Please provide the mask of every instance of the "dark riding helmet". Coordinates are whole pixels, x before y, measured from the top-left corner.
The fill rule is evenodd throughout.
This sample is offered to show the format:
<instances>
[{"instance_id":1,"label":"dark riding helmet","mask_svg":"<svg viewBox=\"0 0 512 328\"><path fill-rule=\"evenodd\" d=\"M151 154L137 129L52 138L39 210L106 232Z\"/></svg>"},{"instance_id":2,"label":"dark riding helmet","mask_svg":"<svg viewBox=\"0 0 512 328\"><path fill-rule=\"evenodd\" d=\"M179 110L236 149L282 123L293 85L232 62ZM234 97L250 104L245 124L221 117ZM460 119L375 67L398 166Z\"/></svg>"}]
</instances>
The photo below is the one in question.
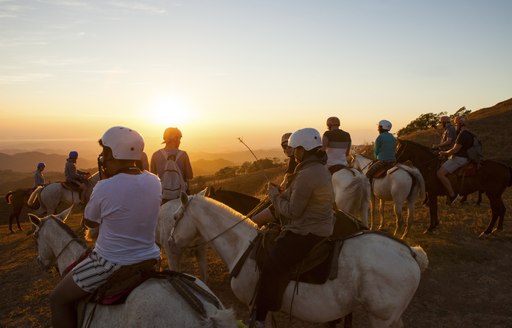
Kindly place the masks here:
<instances>
[{"instance_id":1,"label":"dark riding helmet","mask_svg":"<svg viewBox=\"0 0 512 328\"><path fill-rule=\"evenodd\" d=\"M72 159L77 159L78 157L78 152L76 151L71 151L69 154L69 158Z\"/></svg>"},{"instance_id":2,"label":"dark riding helmet","mask_svg":"<svg viewBox=\"0 0 512 328\"><path fill-rule=\"evenodd\" d=\"M44 162L39 162L37 165L38 170L40 168L44 168L46 166Z\"/></svg>"}]
</instances>

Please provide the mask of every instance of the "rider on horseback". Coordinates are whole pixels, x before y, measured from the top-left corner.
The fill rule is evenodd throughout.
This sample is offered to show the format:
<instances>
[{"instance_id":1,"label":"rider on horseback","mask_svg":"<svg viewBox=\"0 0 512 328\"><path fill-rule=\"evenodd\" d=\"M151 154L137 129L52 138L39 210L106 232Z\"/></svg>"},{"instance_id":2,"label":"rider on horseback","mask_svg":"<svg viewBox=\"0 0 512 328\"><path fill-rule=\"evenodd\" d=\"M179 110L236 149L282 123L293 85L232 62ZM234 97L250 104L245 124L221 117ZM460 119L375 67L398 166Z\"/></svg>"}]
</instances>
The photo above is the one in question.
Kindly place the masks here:
<instances>
[{"instance_id":1,"label":"rider on horseback","mask_svg":"<svg viewBox=\"0 0 512 328\"><path fill-rule=\"evenodd\" d=\"M372 163L367 172L366 175L371 181L375 174L379 171L394 164L396 160L395 154L396 140L394 136L389 132L392 127L392 123L387 120L381 120L378 124L379 135L376 139L374 146L374 154L376 161Z\"/></svg>"},{"instance_id":2,"label":"rider on horseback","mask_svg":"<svg viewBox=\"0 0 512 328\"><path fill-rule=\"evenodd\" d=\"M88 172L77 170L76 165L77 160L78 156L78 151L71 151L66 162L65 167L65 174L66 182L77 187L80 192L80 197L81 205L84 206L87 202L88 180L90 173Z\"/></svg>"},{"instance_id":3,"label":"rider on horseback","mask_svg":"<svg viewBox=\"0 0 512 328\"><path fill-rule=\"evenodd\" d=\"M146 171L142 171L136 166L141 157L145 142L139 133L129 128L116 126L106 131L99 142L103 149L98 158L99 173L107 179L98 182L85 209L84 218L86 226L93 228L101 225L97 242L92 252L66 275L56 287L50 298L53 327L75 327L77 318L74 305L76 301L87 296L107 281L110 276L121 267L159 258L160 251L155 242L155 233L161 196L161 186L158 177Z\"/></svg>"},{"instance_id":4,"label":"rider on horseback","mask_svg":"<svg viewBox=\"0 0 512 328\"><path fill-rule=\"evenodd\" d=\"M42 173L45 168L45 163L43 162L39 162L41 163L38 163L36 171L34 173L34 189L38 187L39 186L44 186L45 184L45 179L43 173Z\"/></svg>"},{"instance_id":5,"label":"rider on horseback","mask_svg":"<svg viewBox=\"0 0 512 328\"><path fill-rule=\"evenodd\" d=\"M437 176L445 188L448 194L448 201L451 205L462 198L455 193L447 175L454 172L459 168L465 165L469 162L467 151L467 149L471 147L473 143L473 138L466 126L465 118L457 116L454 120L458 133L457 138L452 148L448 150L439 152L439 155L450 158L437 170Z\"/></svg>"},{"instance_id":6,"label":"rider on horseback","mask_svg":"<svg viewBox=\"0 0 512 328\"><path fill-rule=\"evenodd\" d=\"M322 135L322 149L327 153L328 159L326 164L332 174L337 171L348 165L347 158L350 154L351 142L351 138L349 133L339 128L340 126L340 121L338 117L329 117L326 122L328 130Z\"/></svg>"},{"instance_id":7,"label":"rider on horseback","mask_svg":"<svg viewBox=\"0 0 512 328\"><path fill-rule=\"evenodd\" d=\"M444 150L442 151L448 150L453 147L457 134L455 129L450 123L450 118L447 116L441 116L440 121L441 124L444 130L443 129L443 134L442 134L440 143L432 145L432 149L437 150Z\"/></svg>"},{"instance_id":8,"label":"rider on horseback","mask_svg":"<svg viewBox=\"0 0 512 328\"><path fill-rule=\"evenodd\" d=\"M321 148L321 138L319 132L312 128L304 128L293 133L289 139L289 146L293 148L295 160L299 163L285 190L281 192L277 185L269 184L268 189L268 194L276 213L283 222L281 233L266 260L261 273L259 285L255 302L254 327L263 327L268 311L275 311L280 308L283 289L276 286L277 281L281 282L288 277L290 269L304 258L311 249L326 237L332 234L334 222L332 207L334 200L334 194L331 181L331 176L325 165L326 159L326 154Z\"/></svg>"}]
</instances>

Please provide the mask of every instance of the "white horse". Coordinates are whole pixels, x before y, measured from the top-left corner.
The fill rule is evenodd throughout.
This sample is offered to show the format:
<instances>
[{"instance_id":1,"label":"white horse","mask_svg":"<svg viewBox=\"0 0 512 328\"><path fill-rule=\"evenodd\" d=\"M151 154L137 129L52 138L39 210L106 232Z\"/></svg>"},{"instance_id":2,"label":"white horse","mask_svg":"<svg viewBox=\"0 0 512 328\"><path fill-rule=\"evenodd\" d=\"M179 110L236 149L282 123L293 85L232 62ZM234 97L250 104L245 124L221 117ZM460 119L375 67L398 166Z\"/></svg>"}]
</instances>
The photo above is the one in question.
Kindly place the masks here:
<instances>
[{"instance_id":1,"label":"white horse","mask_svg":"<svg viewBox=\"0 0 512 328\"><path fill-rule=\"evenodd\" d=\"M197 298L204 308L205 312L201 315L193 309L189 303L181 296L167 280L153 278L146 281L131 292L124 304L114 305L103 305L85 304L85 318L91 318L90 327L173 327L177 328L188 327L236 327L236 322L233 311L225 308L220 301L202 281L196 279L195 284L212 295L219 305L219 309L202 294L193 289L189 291ZM34 236L37 242L38 254L37 261L46 270L56 262L60 274L86 250L85 243L75 235L64 223L71 209L70 208L57 215L51 215L41 219L34 215L29 214L31 221L35 226ZM84 328L87 320L84 320Z\"/></svg>"},{"instance_id":2,"label":"white horse","mask_svg":"<svg viewBox=\"0 0 512 328\"><path fill-rule=\"evenodd\" d=\"M40 216L44 214L55 214L58 206L61 202L72 205L76 205L80 203L80 196L78 191L74 191L64 188L60 182L54 182L56 183L51 183L45 186L38 186L31 194L27 203L31 207L39 197L40 207L34 213ZM99 174L97 172L90 176L87 182L89 184L87 197L92 193L93 188L99 180Z\"/></svg>"},{"instance_id":3,"label":"white horse","mask_svg":"<svg viewBox=\"0 0 512 328\"><path fill-rule=\"evenodd\" d=\"M403 327L401 317L414 295L420 281L421 273L428 265L428 257L420 246L411 248L389 237L373 233L367 233L345 240L338 259L337 277L321 285L302 283L296 289L295 282L291 282L284 292L281 309L302 320L322 323L341 318L359 308L367 311L372 327ZM251 220L221 203L205 197L203 192L193 196L181 195L182 204L176 213L176 221L172 234L172 247L183 248L190 244L198 234L206 241L210 241L212 246L231 272L237 264L258 233L257 227ZM237 298L249 306L254 295L259 276L255 261L249 255L243 263L237 276L232 278L231 287Z\"/></svg>"},{"instance_id":4,"label":"white horse","mask_svg":"<svg viewBox=\"0 0 512 328\"><path fill-rule=\"evenodd\" d=\"M171 230L175 223L174 214L181 205L181 201L178 197L178 199L171 200L160 206L156 235L156 242L164 249L169 269L175 271L181 272L181 253L175 248L171 248L170 244ZM200 245L194 251L198 263L199 273L201 280L206 283L208 282L207 248L205 243L202 243L199 237L195 243Z\"/></svg>"},{"instance_id":5,"label":"white horse","mask_svg":"<svg viewBox=\"0 0 512 328\"><path fill-rule=\"evenodd\" d=\"M354 216L360 219L364 226L368 227L368 214L370 205L371 187L369 182L365 175L356 169L347 167L336 172L332 175L332 182L335 195L335 201L337 208Z\"/></svg>"},{"instance_id":6,"label":"white horse","mask_svg":"<svg viewBox=\"0 0 512 328\"><path fill-rule=\"evenodd\" d=\"M425 183L423 177L417 168L398 163L395 168L389 169L386 176L383 178L373 179L371 203L371 217L370 230L375 219L376 200L379 199L379 211L380 219L379 230L383 229L383 214L385 201L393 201L396 220L394 235L397 236L403 228L404 229L399 238L405 238L414 220L414 208L416 200L419 194L423 198L425 194ZM360 169L365 175L369 168L372 160L360 154L356 154L352 163L355 169ZM407 201L408 215L405 224L402 212L402 205Z\"/></svg>"}]
</instances>

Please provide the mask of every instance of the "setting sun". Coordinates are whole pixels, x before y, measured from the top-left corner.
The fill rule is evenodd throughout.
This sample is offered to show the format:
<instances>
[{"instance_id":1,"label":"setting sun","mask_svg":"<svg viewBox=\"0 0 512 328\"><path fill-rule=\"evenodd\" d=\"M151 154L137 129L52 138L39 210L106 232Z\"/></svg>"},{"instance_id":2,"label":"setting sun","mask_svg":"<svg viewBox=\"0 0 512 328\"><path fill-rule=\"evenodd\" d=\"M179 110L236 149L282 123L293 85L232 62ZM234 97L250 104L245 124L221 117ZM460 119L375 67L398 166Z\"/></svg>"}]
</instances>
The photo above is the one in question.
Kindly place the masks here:
<instances>
[{"instance_id":1,"label":"setting sun","mask_svg":"<svg viewBox=\"0 0 512 328\"><path fill-rule=\"evenodd\" d=\"M149 106L148 114L149 114L148 118L153 124L157 124L163 126L179 126L188 123L192 116L190 108L180 99L174 96L166 96L155 99Z\"/></svg>"}]
</instances>

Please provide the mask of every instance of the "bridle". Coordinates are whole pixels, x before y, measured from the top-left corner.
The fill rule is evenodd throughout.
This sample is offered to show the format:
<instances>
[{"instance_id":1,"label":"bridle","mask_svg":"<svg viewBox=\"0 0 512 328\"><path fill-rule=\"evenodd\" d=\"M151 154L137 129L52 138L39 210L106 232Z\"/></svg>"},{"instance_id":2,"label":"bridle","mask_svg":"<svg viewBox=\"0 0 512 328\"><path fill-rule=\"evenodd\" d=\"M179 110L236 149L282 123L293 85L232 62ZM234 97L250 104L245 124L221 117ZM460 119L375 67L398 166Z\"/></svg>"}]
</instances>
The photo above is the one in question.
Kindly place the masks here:
<instances>
[{"instance_id":1,"label":"bridle","mask_svg":"<svg viewBox=\"0 0 512 328\"><path fill-rule=\"evenodd\" d=\"M45 269L47 269L53 266L57 267L57 261L64 252L70 246L72 242L76 242L83 246L84 242L82 239L76 237L72 237L55 257L53 261L47 266L43 265L38 258L38 261L39 265ZM35 239L36 245L37 247L38 243L39 233L42 228L42 227L46 221L42 221L42 222L38 229L34 232L33 237ZM49 217L52 219L59 221L59 220L53 217ZM59 272L58 267L57 269Z\"/></svg>"},{"instance_id":2,"label":"bridle","mask_svg":"<svg viewBox=\"0 0 512 328\"><path fill-rule=\"evenodd\" d=\"M194 249L200 247L209 243L213 241L234 228L239 224L245 221L250 218L248 216L244 216L244 219L239 221L230 227L210 239L197 244L185 247L183 248L186 249ZM198 196L194 194L184 206L182 211L180 212L178 217L175 217L175 222L173 227L171 231L171 238L174 245L174 233L177 226L179 222L183 218L186 211L190 203Z\"/></svg>"}]
</instances>

